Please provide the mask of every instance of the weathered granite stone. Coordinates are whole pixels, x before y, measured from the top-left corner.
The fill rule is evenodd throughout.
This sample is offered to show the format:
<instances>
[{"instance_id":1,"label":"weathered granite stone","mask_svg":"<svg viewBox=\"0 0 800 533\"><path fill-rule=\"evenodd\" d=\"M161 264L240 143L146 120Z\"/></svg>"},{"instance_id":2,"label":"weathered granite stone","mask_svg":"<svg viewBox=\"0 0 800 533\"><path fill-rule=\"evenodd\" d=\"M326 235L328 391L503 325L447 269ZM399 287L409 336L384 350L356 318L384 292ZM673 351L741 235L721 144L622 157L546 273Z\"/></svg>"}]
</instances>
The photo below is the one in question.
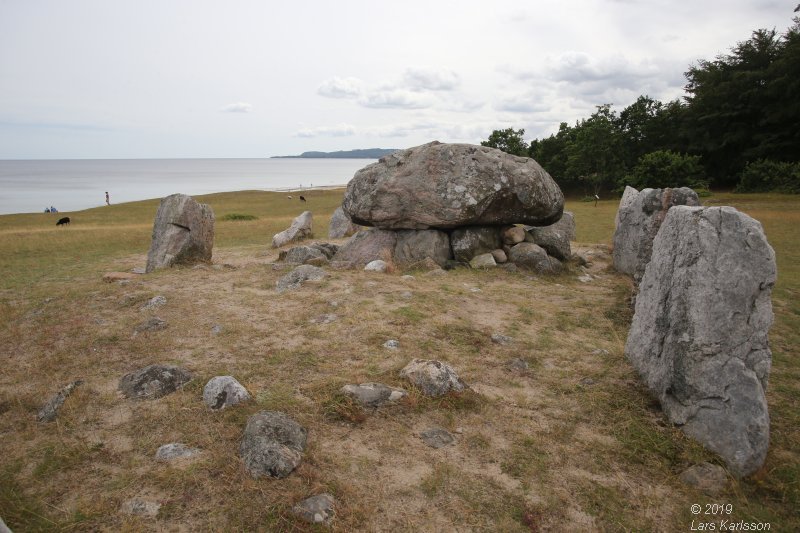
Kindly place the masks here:
<instances>
[{"instance_id":1,"label":"weathered granite stone","mask_svg":"<svg viewBox=\"0 0 800 533\"><path fill-rule=\"evenodd\" d=\"M437 449L451 444L455 442L455 439L451 433L442 428L434 427L423 431L420 433L420 437L426 445Z\"/></svg>"},{"instance_id":2,"label":"weathered granite stone","mask_svg":"<svg viewBox=\"0 0 800 533\"><path fill-rule=\"evenodd\" d=\"M52 422L57 416L58 411L66 399L78 385L83 384L83 380L77 380L68 384L52 397L48 401L41 409L38 414L37 418L39 422Z\"/></svg>"},{"instance_id":3,"label":"weathered granite stone","mask_svg":"<svg viewBox=\"0 0 800 533\"><path fill-rule=\"evenodd\" d=\"M395 350L395 349L399 349L400 345L399 341L394 339L391 339L386 341L383 345L384 348Z\"/></svg>"},{"instance_id":4,"label":"weathered granite stone","mask_svg":"<svg viewBox=\"0 0 800 533\"><path fill-rule=\"evenodd\" d=\"M567 235L557 223L553 225L544 227L531 227L528 233L531 237L531 240L545 250L547 254L561 261L568 261L571 257L570 240Z\"/></svg>"},{"instance_id":5,"label":"weathered granite stone","mask_svg":"<svg viewBox=\"0 0 800 533\"><path fill-rule=\"evenodd\" d=\"M295 242L313 237L313 217L311 211L305 211L293 220L289 228L273 236L272 243L272 248L278 248L291 242Z\"/></svg>"},{"instance_id":6,"label":"weathered granite stone","mask_svg":"<svg viewBox=\"0 0 800 533\"><path fill-rule=\"evenodd\" d=\"M384 260L392 258L397 240L397 232L377 229L372 229L364 231L360 231L353 235L346 243L341 246L331 261L347 263L357 268L362 268L369 262L380 259Z\"/></svg>"},{"instance_id":7,"label":"weathered granite stone","mask_svg":"<svg viewBox=\"0 0 800 533\"><path fill-rule=\"evenodd\" d=\"M499 333L493 333L491 336L491 341L496 344L503 345L509 344L513 342L513 338Z\"/></svg>"},{"instance_id":8,"label":"weathered granite stone","mask_svg":"<svg viewBox=\"0 0 800 533\"><path fill-rule=\"evenodd\" d=\"M251 416L248 420L240 446L240 455L249 474L256 479L265 476L279 478L286 478L301 462L307 439L307 430L284 413L273 411L262 411Z\"/></svg>"},{"instance_id":9,"label":"weathered granite stone","mask_svg":"<svg viewBox=\"0 0 800 533\"><path fill-rule=\"evenodd\" d=\"M195 457L200 453L200 449L193 448L181 443L169 443L159 447L155 455L156 460L162 462L168 462Z\"/></svg>"},{"instance_id":10,"label":"weathered granite stone","mask_svg":"<svg viewBox=\"0 0 800 533\"><path fill-rule=\"evenodd\" d=\"M510 246L517 244L524 241L526 232L524 227L520 226L511 226L501 230L501 239L503 244Z\"/></svg>"},{"instance_id":11,"label":"weathered granite stone","mask_svg":"<svg viewBox=\"0 0 800 533\"><path fill-rule=\"evenodd\" d=\"M640 284L631 328L624 351L658 400L668 418L687 434L721 456L735 475L744 476L753 473L763 464L768 449L769 421L765 393L771 362L768 334L773 318L770 294L776 279L775 256L765 237L760 223L730 207L697 207L677 206L670 209L653 244L653 253Z\"/></svg>"},{"instance_id":12,"label":"weathered granite stone","mask_svg":"<svg viewBox=\"0 0 800 533\"><path fill-rule=\"evenodd\" d=\"M617 227L618 229L620 218L620 212L627 208L632 202L639 193L638 190L630 186L626 186L625 188L618 207L618 210L615 216L615 231Z\"/></svg>"},{"instance_id":13,"label":"weathered granite stone","mask_svg":"<svg viewBox=\"0 0 800 533\"><path fill-rule=\"evenodd\" d=\"M207 263L211 262L214 236L214 224L215 220L213 210L207 204L200 204L190 197L182 194L174 194L161 200L154 222L151 245L147 259L146 272L149 273L160 268L170 267L177 264Z\"/></svg>"},{"instance_id":14,"label":"weathered granite stone","mask_svg":"<svg viewBox=\"0 0 800 533\"><path fill-rule=\"evenodd\" d=\"M310 265L300 265L287 274L276 281L276 289L279 293L288 290L293 290L297 289L306 281L318 281L324 279L327 275L325 271L318 267Z\"/></svg>"},{"instance_id":15,"label":"weathered granite stone","mask_svg":"<svg viewBox=\"0 0 800 533\"><path fill-rule=\"evenodd\" d=\"M466 386L458 376L454 369L447 364L434 360L427 360L413 359L408 365L401 370L400 376L406 378L414 385L421 390L423 394L434 397L443 395L452 391L457 392L464 390Z\"/></svg>"},{"instance_id":16,"label":"weathered granite stone","mask_svg":"<svg viewBox=\"0 0 800 533\"><path fill-rule=\"evenodd\" d=\"M125 397L136 399L154 399L162 397L173 392L191 380L192 376L187 370L175 366L165 365L151 365L125 375L120 379L119 388Z\"/></svg>"},{"instance_id":17,"label":"weathered granite stone","mask_svg":"<svg viewBox=\"0 0 800 533\"><path fill-rule=\"evenodd\" d=\"M167 299L162 295L157 295L151 299L139 309L141 310L152 310L161 307L167 303Z\"/></svg>"},{"instance_id":18,"label":"weathered granite stone","mask_svg":"<svg viewBox=\"0 0 800 533\"><path fill-rule=\"evenodd\" d=\"M232 376L216 376L210 380L204 387L203 396L204 403L210 408L215 410L224 408L235 405L242 402L249 401L251 397L247 390Z\"/></svg>"},{"instance_id":19,"label":"weathered granite stone","mask_svg":"<svg viewBox=\"0 0 800 533\"><path fill-rule=\"evenodd\" d=\"M364 383L359 385L351 384L346 385L341 389L341 393L351 397L365 407L376 408L389 403L393 403L398 401L407 395L406 391L378 383Z\"/></svg>"},{"instance_id":20,"label":"weathered granite stone","mask_svg":"<svg viewBox=\"0 0 800 533\"><path fill-rule=\"evenodd\" d=\"M507 255L503 249L497 249L490 252L497 264L501 264L506 263L508 259Z\"/></svg>"},{"instance_id":21,"label":"weathered granite stone","mask_svg":"<svg viewBox=\"0 0 800 533\"><path fill-rule=\"evenodd\" d=\"M384 273L388 270L389 266L385 261L378 259L380 260L375 260L368 263L364 268L365 271L372 271L377 272Z\"/></svg>"},{"instance_id":22,"label":"weathered granite stone","mask_svg":"<svg viewBox=\"0 0 800 533\"><path fill-rule=\"evenodd\" d=\"M560 232L566 237L568 241L574 241L576 238L576 227L573 213L569 211L564 211L561 218L553 224L548 226L543 226L543 228L549 228L552 230ZM526 231L529 231L536 226L525 226Z\"/></svg>"},{"instance_id":23,"label":"weathered granite stone","mask_svg":"<svg viewBox=\"0 0 800 533\"><path fill-rule=\"evenodd\" d=\"M545 250L536 244L524 242L518 244L511 248L508 259L512 263L519 267L542 273L551 271L552 267Z\"/></svg>"},{"instance_id":24,"label":"weathered granite stone","mask_svg":"<svg viewBox=\"0 0 800 533\"><path fill-rule=\"evenodd\" d=\"M334 212L330 221L328 233L328 238L337 239L351 236L361 229L351 221L340 206Z\"/></svg>"},{"instance_id":25,"label":"weathered granite stone","mask_svg":"<svg viewBox=\"0 0 800 533\"><path fill-rule=\"evenodd\" d=\"M456 261L467 263L475 256L485 253L490 253L496 249L501 248L502 242L500 232L500 228L496 226L483 226L479 227L464 227L455 229L450 236L451 247Z\"/></svg>"},{"instance_id":26,"label":"weathered granite stone","mask_svg":"<svg viewBox=\"0 0 800 533\"><path fill-rule=\"evenodd\" d=\"M471 225L499 225L522 223L541 225L551 223L560 217L563 207L563 195L554 181L534 160L510 155L493 148L463 144L432 143L396 152L358 171L348 184L342 207L354 223L389 229L445 229Z\"/></svg>"},{"instance_id":27,"label":"weathered granite stone","mask_svg":"<svg viewBox=\"0 0 800 533\"><path fill-rule=\"evenodd\" d=\"M722 492L727 484L728 480L727 473L723 467L706 462L689 467L678 476L682 482L710 496L715 496Z\"/></svg>"},{"instance_id":28,"label":"weathered granite stone","mask_svg":"<svg viewBox=\"0 0 800 533\"><path fill-rule=\"evenodd\" d=\"M664 219L671 208L678 205L699 206L700 202L695 192L688 187L672 189L645 189L633 197L627 206L619 211L619 221L613 237L613 258L614 266L618 271L631 275L638 281L644 273L645 268L651 257L652 243Z\"/></svg>"},{"instance_id":29,"label":"weathered granite stone","mask_svg":"<svg viewBox=\"0 0 800 533\"><path fill-rule=\"evenodd\" d=\"M469 262L470 267L474 269L495 267L497 264L492 253L483 253L472 258Z\"/></svg>"},{"instance_id":30,"label":"weathered granite stone","mask_svg":"<svg viewBox=\"0 0 800 533\"><path fill-rule=\"evenodd\" d=\"M406 266L430 258L441 267L452 257L449 237L447 233L436 230L401 230L396 232L397 238L393 252L394 261L399 265Z\"/></svg>"},{"instance_id":31,"label":"weathered granite stone","mask_svg":"<svg viewBox=\"0 0 800 533\"><path fill-rule=\"evenodd\" d=\"M306 264L309 260L320 259L327 259L319 248L315 248L310 246L296 246L280 252L277 260L295 264Z\"/></svg>"},{"instance_id":32,"label":"weathered granite stone","mask_svg":"<svg viewBox=\"0 0 800 533\"><path fill-rule=\"evenodd\" d=\"M310 497L294 506L292 510L295 515L307 522L318 524L326 524L330 522L335 515L335 500L330 494L325 493Z\"/></svg>"}]
</instances>

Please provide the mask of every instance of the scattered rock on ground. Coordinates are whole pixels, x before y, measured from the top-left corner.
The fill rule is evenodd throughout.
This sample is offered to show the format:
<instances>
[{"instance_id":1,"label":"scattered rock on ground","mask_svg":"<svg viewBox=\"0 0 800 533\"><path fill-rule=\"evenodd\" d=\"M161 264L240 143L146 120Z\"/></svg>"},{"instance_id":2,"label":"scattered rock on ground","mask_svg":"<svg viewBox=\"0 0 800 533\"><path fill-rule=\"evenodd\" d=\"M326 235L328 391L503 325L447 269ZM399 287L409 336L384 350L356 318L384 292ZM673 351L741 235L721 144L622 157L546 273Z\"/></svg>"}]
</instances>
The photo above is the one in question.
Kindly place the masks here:
<instances>
[{"instance_id":1,"label":"scattered rock on ground","mask_svg":"<svg viewBox=\"0 0 800 533\"><path fill-rule=\"evenodd\" d=\"M181 443L169 443L159 447L155 455L156 461L167 462L194 457L200 453L200 449L193 448Z\"/></svg>"},{"instance_id":2,"label":"scattered rock on ground","mask_svg":"<svg viewBox=\"0 0 800 533\"><path fill-rule=\"evenodd\" d=\"M214 237L214 213L210 206L196 202L193 198L182 194L173 194L162 199L154 221L151 246L147 258L146 272L150 273L159 268L170 267L177 264L207 263L211 262Z\"/></svg>"},{"instance_id":3,"label":"scattered rock on ground","mask_svg":"<svg viewBox=\"0 0 800 533\"><path fill-rule=\"evenodd\" d=\"M276 289L279 293L288 290L293 290L297 289L306 281L318 281L324 279L327 275L323 269L310 265L300 265L284 276L279 279L276 283Z\"/></svg>"},{"instance_id":4,"label":"scattered rock on ground","mask_svg":"<svg viewBox=\"0 0 800 533\"><path fill-rule=\"evenodd\" d=\"M517 223L548 224L560 218L563 207L563 195L554 181L534 160L507 154L500 150L481 146L432 142L424 145L393 153L358 171L348 184L343 203L344 212L357 224L396 229L453 228L470 225L500 225Z\"/></svg>"},{"instance_id":5,"label":"scattered rock on ground","mask_svg":"<svg viewBox=\"0 0 800 533\"><path fill-rule=\"evenodd\" d=\"M272 248L278 248L290 243L314 237L313 236L313 217L311 211L305 211L295 218L292 222L289 228L273 236L272 243Z\"/></svg>"},{"instance_id":6,"label":"scattered rock on ground","mask_svg":"<svg viewBox=\"0 0 800 533\"><path fill-rule=\"evenodd\" d=\"M167 303L167 299L162 295L157 295L151 299L139 309L141 310L150 310L155 309L161 307Z\"/></svg>"},{"instance_id":7,"label":"scattered rock on ground","mask_svg":"<svg viewBox=\"0 0 800 533\"><path fill-rule=\"evenodd\" d=\"M39 412L37 418L39 422L50 422L56 419L58 411L66 399L78 385L83 384L83 380L77 380L68 384L46 402Z\"/></svg>"},{"instance_id":8,"label":"scattered rock on ground","mask_svg":"<svg viewBox=\"0 0 800 533\"><path fill-rule=\"evenodd\" d=\"M491 335L491 341L496 344L503 345L510 344L513 340L513 338L499 333L495 333Z\"/></svg>"},{"instance_id":9,"label":"scattered rock on ground","mask_svg":"<svg viewBox=\"0 0 800 533\"><path fill-rule=\"evenodd\" d=\"M363 406L368 407L376 408L388 403L393 403L400 400L407 395L406 391L379 383L364 383L359 385L351 384L346 385L341 389L341 393L351 397Z\"/></svg>"},{"instance_id":10,"label":"scattered rock on ground","mask_svg":"<svg viewBox=\"0 0 800 533\"><path fill-rule=\"evenodd\" d=\"M347 216L341 206L337 207L332 216L330 221L328 233L328 238L337 239L351 236L356 233L360 229L358 225L354 224Z\"/></svg>"},{"instance_id":11,"label":"scattered rock on ground","mask_svg":"<svg viewBox=\"0 0 800 533\"><path fill-rule=\"evenodd\" d=\"M387 340L383 345L383 347L390 349L398 349L400 345L399 341L393 339L391 340Z\"/></svg>"},{"instance_id":12,"label":"scattered rock on ground","mask_svg":"<svg viewBox=\"0 0 800 533\"><path fill-rule=\"evenodd\" d=\"M529 364L524 359L520 358L512 358L506 365L507 369L513 372L526 373L529 369Z\"/></svg>"},{"instance_id":13,"label":"scattered rock on ground","mask_svg":"<svg viewBox=\"0 0 800 533\"><path fill-rule=\"evenodd\" d=\"M731 207L699 207L677 206L670 209L653 243L653 253L640 284L633 319L624 352L660 403L668 418L687 434L721 456L735 475L746 476L760 468L765 459L769 441L769 418L765 394L771 362L768 331L773 321L771 290L776 280L775 254L769 245L759 222Z\"/></svg>"},{"instance_id":14,"label":"scattered rock on ground","mask_svg":"<svg viewBox=\"0 0 800 533\"><path fill-rule=\"evenodd\" d=\"M273 411L262 411L251 416L248 420L240 446L240 455L249 474L255 478L266 476L278 478L285 478L301 463L307 440L307 430L284 413Z\"/></svg>"},{"instance_id":15,"label":"scattered rock on ground","mask_svg":"<svg viewBox=\"0 0 800 533\"><path fill-rule=\"evenodd\" d=\"M142 499L136 498L124 501L122 504L120 509L121 513L149 518L156 518L161 508L161 503Z\"/></svg>"},{"instance_id":16,"label":"scattered rock on ground","mask_svg":"<svg viewBox=\"0 0 800 533\"><path fill-rule=\"evenodd\" d=\"M681 481L685 484L703 492L710 496L715 496L722 492L727 484L728 480L727 473L723 467L706 462L691 466L683 471L679 476Z\"/></svg>"},{"instance_id":17,"label":"scattered rock on ground","mask_svg":"<svg viewBox=\"0 0 800 533\"><path fill-rule=\"evenodd\" d=\"M179 367L167 365L151 365L127 374L122 377L119 384L119 388L125 397L135 399L154 399L162 397L175 391L180 387L191 380L192 376L188 371Z\"/></svg>"},{"instance_id":18,"label":"scattered rock on ground","mask_svg":"<svg viewBox=\"0 0 800 533\"><path fill-rule=\"evenodd\" d=\"M210 408L215 410L224 408L235 405L242 402L249 401L251 397L247 390L232 376L216 376L210 380L204 387L203 396L204 403Z\"/></svg>"},{"instance_id":19,"label":"scattered rock on ground","mask_svg":"<svg viewBox=\"0 0 800 533\"><path fill-rule=\"evenodd\" d=\"M318 524L326 524L330 522L334 516L335 512L334 510L335 502L334 498L330 494L325 493L310 497L294 506L292 510L295 515L308 522Z\"/></svg>"},{"instance_id":20,"label":"scattered rock on ground","mask_svg":"<svg viewBox=\"0 0 800 533\"><path fill-rule=\"evenodd\" d=\"M420 436L424 443L431 447L438 449L451 444L455 442L455 439L451 433L442 428L434 427L421 432Z\"/></svg>"},{"instance_id":21,"label":"scattered rock on ground","mask_svg":"<svg viewBox=\"0 0 800 533\"><path fill-rule=\"evenodd\" d=\"M457 392L464 390L466 386L458 376L454 369L447 364L436 360L429 360L413 359L408 365L401 370L400 376L405 378L422 391L425 395L433 397L444 395L452 391Z\"/></svg>"},{"instance_id":22,"label":"scattered rock on ground","mask_svg":"<svg viewBox=\"0 0 800 533\"><path fill-rule=\"evenodd\" d=\"M139 324L134 329L135 333L150 332L163 330L167 328L167 323L162 319L158 317L152 317L146 321Z\"/></svg>"},{"instance_id":23,"label":"scattered rock on ground","mask_svg":"<svg viewBox=\"0 0 800 533\"><path fill-rule=\"evenodd\" d=\"M327 313L329 314L323 314L311 319L310 323L322 325L329 324L337 320L338 316L335 314Z\"/></svg>"},{"instance_id":24,"label":"scattered rock on ground","mask_svg":"<svg viewBox=\"0 0 800 533\"><path fill-rule=\"evenodd\" d=\"M223 330L222 326L217 324L216 324L212 326L211 331L212 335L219 335Z\"/></svg>"},{"instance_id":25,"label":"scattered rock on ground","mask_svg":"<svg viewBox=\"0 0 800 533\"><path fill-rule=\"evenodd\" d=\"M385 261L378 259L380 260L374 260L368 263L364 268L365 271L372 271L376 272L385 273L388 269L388 265Z\"/></svg>"}]
</instances>

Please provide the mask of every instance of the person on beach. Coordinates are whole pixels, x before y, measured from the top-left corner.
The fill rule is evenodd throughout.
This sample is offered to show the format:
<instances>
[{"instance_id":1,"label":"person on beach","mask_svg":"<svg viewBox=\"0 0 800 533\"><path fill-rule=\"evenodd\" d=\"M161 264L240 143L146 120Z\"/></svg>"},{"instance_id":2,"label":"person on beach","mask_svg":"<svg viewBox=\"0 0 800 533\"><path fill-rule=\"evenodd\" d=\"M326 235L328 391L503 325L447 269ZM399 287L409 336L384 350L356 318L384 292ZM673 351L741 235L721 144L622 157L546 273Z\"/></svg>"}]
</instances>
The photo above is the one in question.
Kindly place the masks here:
<instances>
[{"instance_id":1,"label":"person on beach","mask_svg":"<svg viewBox=\"0 0 800 533\"><path fill-rule=\"evenodd\" d=\"M105 199L106 205L110 205L109 193L107 190L105 193Z\"/></svg>"},{"instance_id":2,"label":"person on beach","mask_svg":"<svg viewBox=\"0 0 800 533\"><path fill-rule=\"evenodd\" d=\"M50 208L48 207L47 206L44 210L44 212L49 214L50 212Z\"/></svg>"},{"instance_id":3,"label":"person on beach","mask_svg":"<svg viewBox=\"0 0 800 533\"><path fill-rule=\"evenodd\" d=\"M50 207L50 212L53 213L58 213L58 210L53 206Z\"/></svg>"}]
</instances>

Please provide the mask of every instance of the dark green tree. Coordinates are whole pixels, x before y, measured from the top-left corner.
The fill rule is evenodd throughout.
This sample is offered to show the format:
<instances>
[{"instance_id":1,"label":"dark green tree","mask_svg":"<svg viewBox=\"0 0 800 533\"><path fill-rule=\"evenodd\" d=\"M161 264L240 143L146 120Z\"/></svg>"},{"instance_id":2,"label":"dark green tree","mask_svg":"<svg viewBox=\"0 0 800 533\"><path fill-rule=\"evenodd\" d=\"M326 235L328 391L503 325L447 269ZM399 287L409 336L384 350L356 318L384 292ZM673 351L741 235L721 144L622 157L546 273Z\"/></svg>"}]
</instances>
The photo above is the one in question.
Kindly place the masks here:
<instances>
[{"instance_id":1,"label":"dark green tree","mask_svg":"<svg viewBox=\"0 0 800 533\"><path fill-rule=\"evenodd\" d=\"M511 128L501 130L494 130L487 141L482 141L480 145L499 149L507 153L524 157L528 157L528 143L523 140L524 129L515 130Z\"/></svg>"},{"instance_id":2,"label":"dark green tree","mask_svg":"<svg viewBox=\"0 0 800 533\"><path fill-rule=\"evenodd\" d=\"M576 125L574 137L567 146L565 152L567 163L566 174L568 178L574 179L584 184L584 190L588 193L597 194L602 190L611 188L619 179L624 171L623 160L621 154L622 145L619 131L615 125L617 118L609 103L597 107L597 111L587 119L579 121Z\"/></svg>"},{"instance_id":3,"label":"dark green tree","mask_svg":"<svg viewBox=\"0 0 800 533\"><path fill-rule=\"evenodd\" d=\"M679 187L686 186L696 189L705 189L708 185L703 167L700 162L699 156L694 156L661 150L643 155L626 179L624 184L640 189L648 187L654 188Z\"/></svg>"}]
</instances>

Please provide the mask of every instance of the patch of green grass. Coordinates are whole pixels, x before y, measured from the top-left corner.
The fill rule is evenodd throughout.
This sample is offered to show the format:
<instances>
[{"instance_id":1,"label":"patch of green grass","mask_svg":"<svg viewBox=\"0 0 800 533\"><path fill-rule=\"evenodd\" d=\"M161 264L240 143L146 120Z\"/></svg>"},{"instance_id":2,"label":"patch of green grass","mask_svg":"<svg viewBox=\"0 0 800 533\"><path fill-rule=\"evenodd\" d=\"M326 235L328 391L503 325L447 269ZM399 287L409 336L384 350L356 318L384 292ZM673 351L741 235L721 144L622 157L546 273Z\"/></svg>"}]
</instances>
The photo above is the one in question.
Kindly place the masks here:
<instances>
[{"instance_id":1,"label":"patch of green grass","mask_svg":"<svg viewBox=\"0 0 800 533\"><path fill-rule=\"evenodd\" d=\"M392 314L400 319L406 324L418 324L429 317L425 314L410 306L403 306L392 311Z\"/></svg>"},{"instance_id":2,"label":"patch of green grass","mask_svg":"<svg viewBox=\"0 0 800 533\"><path fill-rule=\"evenodd\" d=\"M505 457L501 464L501 470L508 475L514 478L527 483L531 477L537 477L541 478L546 472L548 460L546 452L544 450L534 437L526 436L515 441L511 447L506 453Z\"/></svg>"}]
</instances>

